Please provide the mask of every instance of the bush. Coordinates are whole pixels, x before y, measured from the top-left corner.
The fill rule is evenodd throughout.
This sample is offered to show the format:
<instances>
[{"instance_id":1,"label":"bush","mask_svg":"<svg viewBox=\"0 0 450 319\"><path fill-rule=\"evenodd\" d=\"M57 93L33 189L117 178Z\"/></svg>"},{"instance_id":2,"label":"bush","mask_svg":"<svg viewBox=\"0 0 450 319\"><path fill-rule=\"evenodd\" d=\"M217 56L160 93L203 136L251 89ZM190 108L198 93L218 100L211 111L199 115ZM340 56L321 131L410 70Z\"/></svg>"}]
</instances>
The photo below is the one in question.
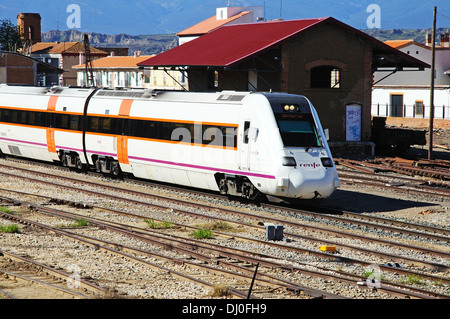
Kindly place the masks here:
<instances>
[{"instance_id":1,"label":"bush","mask_svg":"<svg viewBox=\"0 0 450 319\"><path fill-rule=\"evenodd\" d=\"M204 229L200 229L193 232L193 236L198 239L207 239L212 238L212 232L210 230Z\"/></svg>"},{"instance_id":2,"label":"bush","mask_svg":"<svg viewBox=\"0 0 450 319\"><path fill-rule=\"evenodd\" d=\"M5 233L20 233L19 227L18 226L14 224L11 224L7 226L0 225L0 232Z\"/></svg>"},{"instance_id":3,"label":"bush","mask_svg":"<svg viewBox=\"0 0 450 319\"><path fill-rule=\"evenodd\" d=\"M173 226L173 222L169 221L156 221L152 219L145 219L144 221L146 222L148 227L154 229L163 229L172 228Z\"/></svg>"}]
</instances>

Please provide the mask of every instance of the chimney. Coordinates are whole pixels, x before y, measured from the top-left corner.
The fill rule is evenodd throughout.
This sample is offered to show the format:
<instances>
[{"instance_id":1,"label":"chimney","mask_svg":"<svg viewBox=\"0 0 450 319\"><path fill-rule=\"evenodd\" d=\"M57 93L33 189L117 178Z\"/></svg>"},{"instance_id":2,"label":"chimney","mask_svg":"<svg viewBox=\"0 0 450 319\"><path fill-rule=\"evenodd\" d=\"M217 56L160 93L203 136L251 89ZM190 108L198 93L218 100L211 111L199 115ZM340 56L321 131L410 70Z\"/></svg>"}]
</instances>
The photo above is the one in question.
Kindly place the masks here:
<instances>
[{"instance_id":1,"label":"chimney","mask_svg":"<svg viewBox=\"0 0 450 319\"><path fill-rule=\"evenodd\" d=\"M432 45L431 40L431 34L426 34L426 46L430 46Z\"/></svg>"},{"instance_id":2,"label":"chimney","mask_svg":"<svg viewBox=\"0 0 450 319\"><path fill-rule=\"evenodd\" d=\"M445 47L448 48L449 46L449 33L442 33L440 39L440 43L441 47Z\"/></svg>"}]
</instances>

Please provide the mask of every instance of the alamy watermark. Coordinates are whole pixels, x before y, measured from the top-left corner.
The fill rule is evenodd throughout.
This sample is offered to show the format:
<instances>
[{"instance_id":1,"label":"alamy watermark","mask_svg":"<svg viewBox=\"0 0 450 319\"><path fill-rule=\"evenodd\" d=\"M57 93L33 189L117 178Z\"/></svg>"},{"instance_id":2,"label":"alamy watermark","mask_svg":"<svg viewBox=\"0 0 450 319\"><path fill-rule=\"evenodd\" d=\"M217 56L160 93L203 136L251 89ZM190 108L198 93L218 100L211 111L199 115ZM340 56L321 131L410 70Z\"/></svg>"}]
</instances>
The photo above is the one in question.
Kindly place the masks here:
<instances>
[{"instance_id":1,"label":"alamy watermark","mask_svg":"<svg viewBox=\"0 0 450 319\"><path fill-rule=\"evenodd\" d=\"M81 9L79 5L75 4L70 4L69 6L68 4L66 11L67 13L71 13L68 17L66 21L67 27L70 29L77 28L81 28Z\"/></svg>"},{"instance_id":2,"label":"alamy watermark","mask_svg":"<svg viewBox=\"0 0 450 319\"><path fill-rule=\"evenodd\" d=\"M67 280L67 285L70 289L79 288L80 288L81 284L80 285L81 279L81 270L79 266L74 264L70 265L69 266L67 269L68 272L72 273Z\"/></svg>"},{"instance_id":3,"label":"alamy watermark","mask_svg":"<svg viewBox=\"0 0 450 319\"><path fill-rule=\"evenodd\" d=\"M370 29L377 28L381 28L381 9L379 5L377 4L371 4L367 7L366 11L367 13L371 13L368 17L366 21L367 27Z\"/></svg>"},{"instance_id":4,"label":"alamy watermark","mask_svg":"<svg viewBox=\"0 0 450 319\"><path fill-rule=\"evenodd\" d=\"M366 283L368 287L373 288L380 288L381 286L381 280L382 274L381 270L379 266L375 264L370 264L372 265L367 266L366 270L369 275L366 280Z\"/></svg>"}]
</instances>

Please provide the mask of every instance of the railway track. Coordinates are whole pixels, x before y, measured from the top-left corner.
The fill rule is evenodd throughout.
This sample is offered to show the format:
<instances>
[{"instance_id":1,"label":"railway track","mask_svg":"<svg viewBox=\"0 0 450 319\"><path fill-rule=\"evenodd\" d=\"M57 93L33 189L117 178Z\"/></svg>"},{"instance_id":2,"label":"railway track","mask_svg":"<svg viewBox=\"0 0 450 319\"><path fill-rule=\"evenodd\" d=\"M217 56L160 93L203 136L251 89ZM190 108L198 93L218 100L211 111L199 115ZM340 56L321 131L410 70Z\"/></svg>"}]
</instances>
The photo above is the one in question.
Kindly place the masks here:
<instances>
[{"instance_id":1,"label":"railway track","mask_svg":"<svg viewBox=\"0 0 450 319\"><path fill-rule=\"evenodd\" d=\"M246 236L239 236L235 233L231 235L234 240L239 239L239 241L251 241L254 243L258 242L261 245L271 246L277 249L289 250L291 253L295 251L296 254L308 256L313 255L322 258L331 260L335 262L337 261L343 263L357 264L367 266L374 263L371 261L363 261L347 257L340 254L330 254L303 248L299 247L290 247L291 245L287 245L284 243L270 242L259 239L260 242L253 238L249 238L248 233L255 232L261 235L264 231L263 226L251 224L251 227L247 219L243 224L241 223L239 227L245 227L254 229L245 232ZM131 200L131 205L139 206L154 207L151 209L158 209L167 213L167 210L178 215L182 215L185 219L188 213L191 218L196 218L211 219L222 218L222 222L224 220L223 216L229 216L239 214L242 214L242 212L227 210L217 208L214 208L215 214L211 215L203 215L191 210L183 211L177 208L169 208L166 206L155 207L158 205L146 203L141 201L129 199L133 196L137 196L135 194L131 196L129 188L128 190L127 197L122 197L118 196L118 192L124 191L123 187L119 187L107 186L111 188L107 191L97 192L96 196L100 196L102 192L104 197L106 195L110 198L107 200L113 200L113 197L120 202L127 200ZM301 272L305 273L305 269L307 265L292 267L292 264L296 264L299 262L288 262L288 266L277 265L267 266L261 256L252 256L253 259L249 259L245 262L250 265L260 264L267 268L285 269L289 269L290 272ZM447 279L443 276L440 277L412 271L409 269L400 269L381 265L377 265L385 271L398 273L403 272L428 278L430 280L439 281L446 285L448 284ZM438 271L443 271L445 274L448 265L444 263L428 262L418 261L422 266L430 268L433 272ZM321 239L313 239L290 232L286 232L286 237L295 238L294 242L299 242L300 240L322 242L333 243L330 241L326 241L323 236ZM291 283L289 287L285 285L282 289L297 292L301 291L304 292L308 289ZM266 213L265 215L272 215L272 219L264 216L264 219L267 219L266 223L269 222L282 223L286 226L286 219L273 219L273 212L269 214ZM262 214L254 213L245 217L246 219L250 218L253 224L256 220L263 220ZM432 252L437 257L443 258L448 260L448 256L446 252L440 252L437 250ZM438 241L448 239L447 234L443 232L439 235L435 235L433 239ZM346 281L354 284L362 281L361 276L353 276L355 277L351 277ZM57 187L66 189L68 193L69 186L59 184L57 185L53 182L46 181L47 185L54 185L51 187ZM9 174L10 178L31 178L24 175L33 173L28 171L27 173L22 172L20 175L13 176L14 174ZM84 192L78 184L81 181L73 180L72 179L71 184L77 184L74 191L79 193ZM330 229L320 228L315 228L314 231L317 232L330 234ZM344 247L346 245L342 245L340 250L349 249L356 251L359 248L351 245ZM343 281L342 275L346 272L341 270L339 276L332 279L335 281ZM303 230L305 229L305 225L294 225L300 223L296 222L288 226L295 228L299 227ZM206 210L208 207L197 204L195 206L195 210ZM284 212L289 212L290 214L301 215L300 210L293 213L293 209L289 209ZM162 246L171 244L173 248L174 237L173 236L169 239L169 243L161 244ZM385 260L392 259L393 256L388 254L381 254ZM417 261L407 258L403 260L411 264L417 264ZM416 291L415 293L420 294L423 296L432 296L433 294ZM150 195L146 193L145 194L142 191L137 194L141 197L146 197ZM328 216L336 219L336 215L326 215L322 214L320 218ZM226 249L223 247L214 249L223 253ZM166 202L174 199L161 198L158 200ZM226 222L238 224L235 219L231 220L228 219ZM110 191L115 191L115 195L110 195L104 194ZM240 251L234 253L236 258L237 253L240 257L244 253ZM334 232L335 236L343 236L346 234ZM436 294L435 292L434 296L446 297L446 294ZM271 209L283 210L282 207L276 206L278 207L271 207ZM330 270L324 267L321 272L330 272ZM186 206L191 203L184 201L182 205ZM367 251L366 254L374 254L374 251ZM75 206L82 206L82 203L75 203ZM180 224L187 228L186 223L181 222ZM394 243L390 243L384 242L383 244L395 245ZM18 196L21 197L25 197L24 192ZM230 234L221 234L221 236L230 236ZM200 247L198 243L194 243L195 247ZM192 250L193 244L189 244L190 250ZM29 206L34 208L33 204L27 204ZM168 217L163 214L160 218ZM407 249L416 249L413 247L408 247ZM233 258L233 256L226 256L226 258ZM96 188L100 188L100 185L95 185ZM406 249L404 244L401 249ZM46 178L51 178L47 174ZM307 213L312 215L312 211ZM101 223L106 223L106 221L101 221ZM428 231L422 229L421 232ZM134 230L140 232L143 230ZM365 239L369 241L374 239ZM319 276L317 273L313 276ZM385 283L389 281L384 279ZM324 292L322 296L327 295ZM210 246L208 249L213 250ZM38 183L38 181L34 181L34 183ZM436 232L435 228L432 232ZM429 236L426 240L430 240ZM285 265L287 261L283 261ZM238 218L243 218L242 215ZM325 275L321 274L322 278ZM349 276L349 273L344 275ZM177 204L181 206L180 202ZM326 277L331 276L327 274ZM5 192L8 190L2 190ZM305 215L307 212L303 212ZM317 215L313 216L317 218ZM415 234L421 236L423 235L417 234ZM201 248L205 249L207 248L203 247ZM264 258L268 258L266 255ZM310 294L314 296L314 293ZM4 170L6 171L6 166ZM116 214L117 210L115 210ZM445 244L444 249L445 251Z\"/></svg>"},{"instance_id":2,"label":"railway track","mask_svg":"<svg viewBox=\"0 0 450 319\"><path fill-rule=\"evenodd\" d=\"M274 257L236 249L232 249L218 245L195 242L187 243L185 238L174 236L166 237L162 234L157 232L150 235L148 230L108 221L101 221L97 218L87 218L89 222L103 229L107 228L117 232L124 233L131 237L150 242L165 248L187 254L192 258L208 261L213 258L217 260L216 264L237 270L237 272L225 271L228 276L250 279L252 270L246 267L253 264L261 265L269 269L287 269L291 272L299 272L334 280L344 281L350 284L355 284L360 277L349 274L327 274L326 269L322 269L323 272L309 270L299 267L288 266L278 261L273 261ZM98 245L102 245L102 249L136 260L139 258L130 256L130 250L134 253L149 254L145 251L139 250L114 243L110 243L78 234L68 233L64 231L52 229L26 219L15 217L9 217L20 222L34 225L72 238L93 245L100 249ZM258 274L257 279L259 285L267 284L271 291L276 286L280 286L289 291L297 294L301 292L313 297L330 298L340 298L339 296L303 286L265 274ZM385 282L377 289L399 296L406 296L416 298L446 298L449 296L431 293L425 290L409 288L408 292L399 290L398 284ZM80 217L80 215L61 211L28 203L22 203L32 209L49 214L75 219ZM172 263L180 264L203 268L210 272L218 271L208 266L178 259L169 258ZM204 285L208 284L198 279L175 272L177 276L197 282ZM231 293L240 298L245 297L243 291L230 288ZM239 266L228 261L224 261L223 258L244 262L247 266ZM218 257L204 256L204 251L212 252ZM158 258L167 259L168 257L158 254ZM107 248L109 246L115 247L115 249ZM402 289L407 288L402 285Z\"/></svg>"},{"instance_id":3,"label":"railway track","mask_svg":"<svg viewBox=\"0 0 450 319\"><path fill-rule=\"evenodd\" d=\"M6 267L13 270L0 269L0 285L3 289L0 289L0 294L9 299L29 299L30 294L40 299L89 299L106 293L104 289L80 278L76 278L73 273L67 273L60 270L54 269L24 256L0 250L0 264L2 268Z\"/></svg>"}]
</instances>

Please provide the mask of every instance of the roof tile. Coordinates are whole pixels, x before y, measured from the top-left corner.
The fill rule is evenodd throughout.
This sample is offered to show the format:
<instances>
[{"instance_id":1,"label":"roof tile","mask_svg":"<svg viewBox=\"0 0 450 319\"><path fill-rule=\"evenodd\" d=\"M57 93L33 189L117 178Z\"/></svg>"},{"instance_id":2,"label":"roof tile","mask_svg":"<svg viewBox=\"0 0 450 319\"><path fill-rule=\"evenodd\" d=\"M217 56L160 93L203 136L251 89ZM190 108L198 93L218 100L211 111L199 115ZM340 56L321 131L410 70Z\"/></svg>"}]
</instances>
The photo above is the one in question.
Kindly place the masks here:
<instances>
[{"instance_id":1,"label":"roof tile","mask_svg":"<svg viewBox=\"0 0 450 319\"><path fill-rule=\"evenodd\" d=\"M179 36L198 35L202 35L227 24L244 16L251 13L251 11L244 11L227 19L217 20L216 15L213 16L201 22L182 31L176 34Z\"/></svg>"},{"instance_id":2,"label":"roof tile","mask_svg":"<svg viewBox=\"0 0 450 319\"><path fill-rule=\"evenodd\" d=\"M40 42L33 45L31 51L33 53L43 53L41 52L50 53L54 53L58 54L67 53L77 54L85 51L83 42ZM103 55L101 54L107 55L108 53L99 49L95 48L91 46L90 48L91 54L98 54Z\"/></svg>"},{"instance_id":3,"label":"roof tile","mask_svg":"<svg viewBox=\"0 0 450 319\"><path fill-rule=\"evenodd\" d=\"M131 56L109 56L103 58L97 59L92 62L92 67L97 69L108 68L137 68L139 63L148 60L154 56L141 56L137 57ZM80 65L76 65L72 68L85 68L85 64Z\"/></svg>"}]
</instances>

